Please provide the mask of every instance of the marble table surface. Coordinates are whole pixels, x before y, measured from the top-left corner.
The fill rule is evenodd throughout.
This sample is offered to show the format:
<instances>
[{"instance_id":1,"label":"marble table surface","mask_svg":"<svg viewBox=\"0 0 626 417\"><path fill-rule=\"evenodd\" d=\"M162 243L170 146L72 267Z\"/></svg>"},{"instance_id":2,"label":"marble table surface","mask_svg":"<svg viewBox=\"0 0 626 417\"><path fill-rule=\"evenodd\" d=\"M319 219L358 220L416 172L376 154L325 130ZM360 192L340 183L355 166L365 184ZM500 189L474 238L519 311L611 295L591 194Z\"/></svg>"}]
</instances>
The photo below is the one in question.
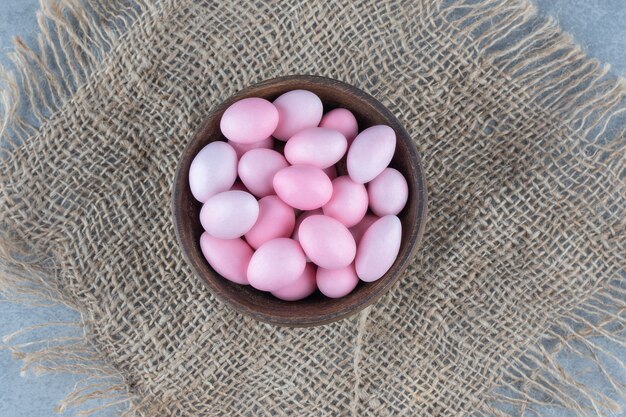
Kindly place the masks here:
<instances>
[{"instance_id":1,"label":"marble table surface","mask_svg":"<svg viewBox=\"0 0 626 417\"><path fill-rule=\"evenodd\" d=\"M535 1L541 14L553 16L561 25L591 55L604 62L611 64L613 73L622 76L626 75L626 0L539 0ZM39 376L28 373L20 375L21 363L12 357L8 351L0 349L0 417L41 417L53 415L53 408L72 388L77 380L75 376L67 374L47 374ZM7 66L9 62L7 54L12 50L11 37L18 35L28 41L34 40L37 29L35 14L40 0L0 0L0 65ZM0 301L0 336L10 333L29 325L52 321L71 321L76 319L77 314L62 307L48 308L33 308ZM563 367L574 370L582 367L577 358L563 358ZM546 409L544 416L565 417L571 415L561 410ZM116 409L107 409L96 414L96 417L111 417L117 414ZM625 411L614 415L626 416L626 400L622 400L621 405ZM75 414L75 409L59 415L70 416ZM590 377L589 383L602 383ZM626 385L626 375L623 375L622 383ZM625 355L622 349L617 355Z\"/></svg>"}]
</instances>

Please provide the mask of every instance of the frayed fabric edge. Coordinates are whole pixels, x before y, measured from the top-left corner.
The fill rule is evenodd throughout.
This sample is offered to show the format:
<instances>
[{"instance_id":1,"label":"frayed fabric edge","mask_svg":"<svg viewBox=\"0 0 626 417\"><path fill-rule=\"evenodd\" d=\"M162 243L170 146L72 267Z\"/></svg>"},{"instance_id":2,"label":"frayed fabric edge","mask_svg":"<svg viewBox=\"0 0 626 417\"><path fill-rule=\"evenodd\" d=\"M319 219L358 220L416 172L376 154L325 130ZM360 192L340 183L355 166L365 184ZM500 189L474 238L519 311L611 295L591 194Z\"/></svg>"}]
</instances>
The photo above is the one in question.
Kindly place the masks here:
<instances>
[{"instance_id":1,"label":"frayed fabric edge","mask_svg":"<svg viewBox=\"0 0 626 417\"><path fill-rule=\"evenodd\" d=\"M525 0L469 0L458 2L442 1L439 11L456 31L457 39L491 68L497 71L526 94L529 102L550 115L558 126L584 142L583 152L600 155L604 167L615 172L623 171L626 154L626 86L625 81L610 74L610 67L590 58L553 19L539 16L532 2ZM626 398L624 384L615 377L615 369L626 370L626 362L606 348L606 342L621 349L626 347L626 272L616 276L606 277L582 304L569 306L561 317L546 318L546 327L539 330L538 339L511 356L509 364L502 367L501 373L474 396L475 416L544 415L550 409L564 409L584 417L611 415L624 411L614 398ZM574 355L594 367L611 391L612 396L583 382L570 370L564 368L559 359L560 355ZM624 261L624 240L617 230L612 242L617 250L616 257ZM626 198L626 189L614 190L622 201Z\"/></svg>"},{"instance_id":2,"label":"frayed fabric edge","mask_svg":"<svg viewBox=\"0 0 626 417\"><path fill-rule=\"evenodd\" d=\"M616 375L616 369L623 371L626 367L626 361L610 347L626 348L625 310L626 286L622 280L615 281L598 291L585 302L560 317L542 334L537 343L527 347L523 353L512 356L508 365L502 368L502 372L494 386L481 396L477 414L482 416L551 415L557 409L566 410L576 415L588 417L620 415L624 411L616 398L626 398L626 389L620 377ZM574 371L564 366L561 359L566 356L577 358L585 367L585 375L595 375L603 381L605 387L591 386Z\"/></svg>"},{"instance_id":3,"label":"frayed fabric edge","mask_svg":"<svg viewBox=\"0 0 626 417\"><path fill-rule=\"evenodd\" d=\"M76 92L89 82L91 76L106 64L108 57L120 41L132 28L133 23L147 14L158 13L158 1L142 0L40 0L40 9L36 14L39 31L33 46L19 38L14 38L14 49L9 55L13 65L12 69L0 68L0 163L5 163L4 155L32 139L52 115L60 111ZM67 396L58 403L54 411L63 412L73 407L78 415L89 415L110 407L127 408L121 415L132 416L141 402L131 391L129 382L100 355L92 342L93 330L88 314L57 285L58 277L64 273L58 269L54 254L40 255L14 242L11 232L3 220L0 235L0 301L20 303L33 306L64 306L79 313L81 317L78 322L52 322L26 327L0 339L0 349L8 349L13 356L23 362L22 373L65 373L79 375L79 380ZM54 327L55 333L64 334L72 328L71 336L42 337L40 331Z\"/></svg>"}]
</instances>

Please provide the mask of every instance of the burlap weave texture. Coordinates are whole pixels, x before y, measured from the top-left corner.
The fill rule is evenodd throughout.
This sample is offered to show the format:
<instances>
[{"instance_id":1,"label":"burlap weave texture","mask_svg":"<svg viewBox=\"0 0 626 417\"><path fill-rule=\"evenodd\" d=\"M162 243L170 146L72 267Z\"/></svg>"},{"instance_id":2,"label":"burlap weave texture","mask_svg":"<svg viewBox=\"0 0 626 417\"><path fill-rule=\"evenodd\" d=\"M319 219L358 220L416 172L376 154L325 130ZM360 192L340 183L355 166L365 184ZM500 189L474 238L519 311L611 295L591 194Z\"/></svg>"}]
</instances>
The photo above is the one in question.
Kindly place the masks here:
<instances>
[{"instance_id":1,"label":"burlap weave texture","mask_svg":"<svg viewBox=\"0 0 626 417\"><path fill-rule=\"evenodd\" d=\"M45 280L46 292L82 311L88 343L123 382L106 392L120 392L136 415L190 416L275 415L326 416L452 416L506 413L495 406L502 402L516 410L549 401L583 414L610 408L602 397L561 377L551 358L579 337L605 333L623 343L624 268L624 131L618 126L624 85L610 79L552 24L535 18L528 3L496 1L471 2L397 1L318 2L314 1L228 2L177 0L145 5L115 2L107 23L84 23L118 25L134 6L126 34L111 39L103 59L86 49L77 54L91 70L74 88L53 75L42 89L64 91L37 128L15 126L8 135L29 138L9 149L1 168L5 263L12 268L5 281L23 290ZM428 182L430 215L422 248L399 285L382 300L355 317L331 325L306 329L288 329L257 323L218 303L192 275L177 247L170 214L171 186L178 156L212 106L253 82L288 74L317 74L346 81L382 100L405 125L421 153ZM41 360L72 367L84 357L46 357ZM548 348L542 340L548 336L562 341ZM98 397L90 389L82 395Z\"/></svg>"}]
</instances>

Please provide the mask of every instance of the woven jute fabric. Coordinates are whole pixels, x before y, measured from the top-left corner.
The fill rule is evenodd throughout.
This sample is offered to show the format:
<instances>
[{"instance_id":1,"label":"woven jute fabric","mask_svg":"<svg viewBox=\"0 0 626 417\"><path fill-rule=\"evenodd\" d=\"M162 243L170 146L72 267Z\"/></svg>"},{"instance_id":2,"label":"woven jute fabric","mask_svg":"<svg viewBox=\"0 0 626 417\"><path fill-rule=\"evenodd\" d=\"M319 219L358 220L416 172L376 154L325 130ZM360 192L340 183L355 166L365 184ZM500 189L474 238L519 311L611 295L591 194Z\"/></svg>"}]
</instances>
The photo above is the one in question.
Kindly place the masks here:
<instances>
[{"instance_id":1,"label":"woven jute fabric","mask_svg":"<svg viewBox=\"0 0 626 417\"><path fill-rule=\"evenodd\" d=\"M623 346L626 291L623 273L625 238L623 83L610 77L605 67L590 59L551 21L537 17L530 3L523 1L266 1L63 2L44 2L39 43L33 49L18 41L16 52L17 71L6 78L0 193L2 204L2 281L6 297L59 301L81 312L82 337L26 347L4 342L39 370L77 371L86 378L60 407L95 399L120 404L129 416L423 416L518 415L560 405L584 416L618 411L615 400L624 390L609 369L623 370L623 358L610 359L601 338ZM367 91L387 106L407 128L422 156L429 193L429 217L422 247L398 285L377 303L355 316L330 325L301 329L276 327L244 317L216 300L191 273L179 250L172 225L170 194L178 156L212 106L253 82L289 74L315 74L339 79ZM557 356L565 351L588 356L610 384L607 390L595 390L560 366Z\"/></svg>"}]
</instances>

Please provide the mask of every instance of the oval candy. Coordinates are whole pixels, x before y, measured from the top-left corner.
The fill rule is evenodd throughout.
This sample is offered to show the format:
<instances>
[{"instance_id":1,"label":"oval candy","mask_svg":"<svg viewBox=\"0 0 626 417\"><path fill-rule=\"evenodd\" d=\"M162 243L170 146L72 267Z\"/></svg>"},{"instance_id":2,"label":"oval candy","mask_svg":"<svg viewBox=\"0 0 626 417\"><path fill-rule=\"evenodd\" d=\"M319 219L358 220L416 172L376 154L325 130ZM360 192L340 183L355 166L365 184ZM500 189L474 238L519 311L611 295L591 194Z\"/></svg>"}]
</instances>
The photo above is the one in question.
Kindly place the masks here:
<instances>
[{"instance_id":1,"label":"oval candy","mask_svg":"<svg viewBox=\"0 0 626 417\"><path fill-rule=\"evenodd\" d=\"M347 149L347 141L343 134L335 130L331 129L317 127L313 127L301 131L292 136L286 144L284 151L285 157L292 165L301 164L306 164L316 166L323 169L330 167L339 161L343 156Z\"/></svg>"},{"instance_id":2,"label":"oval candy","mask_svg":"<svg viewBox=\"0 0 626 417\"><path fill-rule=\"evenodd\" d=\"M259 207L259 214L256 222L252 228L245 234L245 238L249 245L256 249L264 243L270 240L283 237L290 237L294 230L295 220L295 215L294 210L275 195L271 195L262 198L258 201Z\"/></svg>"},{"instance_id":3,"label":"oval candy","mask_svg":"<svg viewBox=\"0 0 626 417\"><path fill-rule=\"evenodd\" d=\"M278 124L273 133L274 137L285 142L298 132L304 129L318 126L323 114L323 105L318 96L311 92L306 90L293 90L283 94L272 102L278 111Z\"/></svg>"},{"instance_id":4,"label":"oval candy","mask_svg":"<svg viewBox=\"0 0 626 417\"><path fill-rule=\"evenodd\" d=\"M326 113L321 120L319 126L322 127L334 129L342 133L350 144L358 134L358 124L356 119L352 112L344 108L336 108Z\"/></svg>"},{"instance_id":5,"label":"oval candy","mask_svg":"<svg viewBox=\"0 0 626 417\"><path fill-rule=\"evenodd\" d=\"M261 98L252 97L237 101L229 106L224 112L220 121L220 128L222 133L226 138L235 142L244 143L251 143L260 141L265 139L273 133L277 126L279 121L279 113L276 107L270 102Z\"/></svg>"},{"instance_id":6,"label":"oval candy","mask_svg":"<svg viewBox=\"0 0 626 417\"><path fill-rule=\"evenodd\" d=\"M195 157L190 165L189 174L189 183L192 194L199 201L203 203L215 194L228 190L234 184L237 174L237 158L235 150L225 142L219 141L215 141L205 146Z\"/></svg>"},{"instance_id":7,"label":"oval candy","mask_svg":"<svg viewBox=\"0 0 626 417\"><path fill-rule=\"evenodd\" d=\"M249 143L242 143L231 141L229 139L228 143L232 146L236 153L238 158L240 158L247 152L253 149L257 149L261 148L268 149L272 149L274 145L274 137L270 136L260 141Z\"/></svg>"},{"instance_id":8,"label":"oval candy","mask_svg":"<svg viewBox=\"0 0 626 417\"><path fill-rule=\"evenodd\" d=\"M274 291L271 294L280 299L287 301L295 301L303 299L314 293L317 288L316 279L316 266L310 263L307 263L303 272L300 277L291 283L284 287Z\"/></svg>"},{"instance_id":9,"label":"oval candy","mask_svg":"<svg viewBox=\"0 0 626 417\"><path fill-rule=\"evenodd\" d=\"M391 127L384 125L375 125L364 130L355 138L348 151L347 158L347 167L348 173L352 180L358 183L366 183L370 181L380 174L390 163L395 152L396 141L396 137L395 133Z\"/></svg>"},{"instance_id":10,"label":"oval candy","mask_svg":"<svg viewBox=\"0 0 626 417\"><path fill-rule=\"evenodd\" d=\"M287 238L279 238L267 242L260 246L253 254L248 267L247 274L248 282L255 288L264 291L275 291L286 286L295 281L301 276L305 268L306 264L305 256L299 244L294 240Z\"/></svg>"},{"instance_id":11,"label":"oval candy","mask_svg":"<svg viewBox=\"0 0 626 417\"><path fill-rule=\"evenodd\" d=\"M289 166L284 156L275 150L261 148L248 151L241 158L238 165L238 172L241 180L251 193L260 198L275 193L273 183L273 179L276 173Z\"/></svg>"},{"instance_id":12,"label":"oval candy","mask_svg":"<svg viewBox=\"0 0 626 417\"><path fill-rule=\"evenodd\" d=\"M353 182L349 176L340 176L332 181L333 191L331 198L323 207L324 214L338 220L347 227L352 227L361 221L366 213L368 208L368 194L365 185Z\"/></svg>"},{"instance_id":13,"label":"oval candy","mask_svg":"<svg viewBox=\"0 0 626 417\"><path fill-rule=\"evenodd\" d=\"M402 227L399 218L393 215L388 215L379 219L369 227L363 236L359 244L355 261L355 267L358 277L365 282L372 282L381 278L391 267L395 261L398 255L401 243L402 233Z\"/></svg>"},{"instance_id":14,"label":"oval candy","mask_svg":"<svg viewBox=\"0 0 626 417\"><path fill-rule=\"evenodd\" d=\"M387 168L369 183L367 187L369 198L369 204L372 211L379 216L383 216L391 214L396 215L401 212L408 200L408 185L406 180L400 172L393 168Z\"/></svg>"},{"instance_id":15,"label":"oval candy","mask_svg":"<svg viewBox=\"0 0 626 417\"><path fill-rule=\"evenodd\" d=\"M354 260L356 251L356 245L354 239L346 227L337 220L327 216L321 215L314 215L305 219L301 224L299 228L299 242L306 255L316 264L322 268L333 269L341 268L349 265Z\"/></svg>"},{"instance_id":16,"label":"oval candy","mask_svg":"<svg viewBox=\"0 0 626 417\"><path fill-rule=\"evenodd\" d=\"M240 238L230 239L219 239L211 236L205 232L201 235L200 242L201 250L205 258L211 267L219 274L229 280L238 284L248 285L247 274L248 265L253 254L253 251L247 243Z\"/></svg>"},{"instance_id":17,"label":"oval candy","mask_svg":"<svg viewBox=\"0 0 626 417\"><path fill-rule=\"evenodd\" d=\"M222 239L234 239L242 236L250 230L256 222L259 211L259 206L257 200L249 193L242 191L235 190L220 193L207 200L202 207L200 213L200 221L205 231L214 237Z\"/></svg>"},{"instance_id":18,"label":"oval candy","mask_svg":"<svg viewBox=\"0 0 626 417\"><path fill-rule=\"evenodd\" d=\"M332 269L318 268L316 278L316 283L321 293L330 298L337 298L342 297L352 292L357 285L359 281L353 262L351 264L345 267L337 269Z\"/></svg>"},{"instance_id":19,"label":"oval candy","mask_svg":"<svg viewBox=\"0 0 626 417\"><path fill-rule=\"evenodd\" d=\"M321 207L329 201L332 195L332 183L326 174L319 168L308 165L294 165L282 169L275 174L273 181L274 189L277 195L285 202L291 206L301 210L312 210Z\"/></svg>"}]
</instances>

